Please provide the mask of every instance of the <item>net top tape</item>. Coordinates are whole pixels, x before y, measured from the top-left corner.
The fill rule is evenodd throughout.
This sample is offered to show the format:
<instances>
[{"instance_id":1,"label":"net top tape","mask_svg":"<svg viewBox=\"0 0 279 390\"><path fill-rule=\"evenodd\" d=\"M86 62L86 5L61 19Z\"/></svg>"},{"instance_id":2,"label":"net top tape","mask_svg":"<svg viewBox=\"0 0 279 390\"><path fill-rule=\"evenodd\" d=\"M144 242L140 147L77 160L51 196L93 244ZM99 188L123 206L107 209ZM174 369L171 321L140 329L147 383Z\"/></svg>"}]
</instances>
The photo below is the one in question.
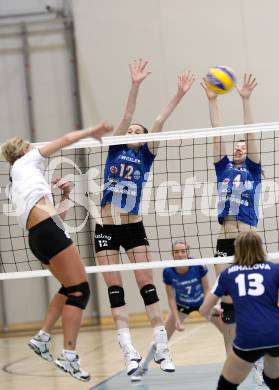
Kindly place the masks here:
<instances>
[{"instance_id":1,"label":"net top tape","mask_svg":"<svg viewBox=\"0 0 279 390\"><path fill-rule=\"evenodd\" d=\"M87 266L85 271L89 274L108 272L119 271L129 271L145 269L160 269L170 267L194 266L201 265L205 266L208 265L233 263L233 256L228 257L224 257L202 258L196 259L174 260L170 260L147 262L117 264L98 266ZM0 273L0 280L21 279L33 278L40 277L48 277L53 275L47 270L32 270L34 271L12 272L4 273ZM267 254L267 260L273 261L275 260L279 260L279 252L276 252Z\"/></svg>"},{"instance_id":2,"label":"net top tape","mask_svg":"<svg viewBox=\"0 0 279 390\"><path fill-rule=\"evenodd\" d=\"M248 133L255 133L273 131L279 131L279 122L271 122L267 123L261 123L248 125L230 126L211 128L194 129L171 131L167 132L167 131L156 133L152 133L129 136L125 135L121 136L112 136L102 137L102 143L92 138L86 138L76 143L66 147L63 149L78 149L90 147L96 147L105 146L126 144L138 142L164 141L169 140L175 140L194 139L218 136L227 136ZM35 144L39 147L44 146L48 142L43 142Z\"/></svg>"}]
</instances>

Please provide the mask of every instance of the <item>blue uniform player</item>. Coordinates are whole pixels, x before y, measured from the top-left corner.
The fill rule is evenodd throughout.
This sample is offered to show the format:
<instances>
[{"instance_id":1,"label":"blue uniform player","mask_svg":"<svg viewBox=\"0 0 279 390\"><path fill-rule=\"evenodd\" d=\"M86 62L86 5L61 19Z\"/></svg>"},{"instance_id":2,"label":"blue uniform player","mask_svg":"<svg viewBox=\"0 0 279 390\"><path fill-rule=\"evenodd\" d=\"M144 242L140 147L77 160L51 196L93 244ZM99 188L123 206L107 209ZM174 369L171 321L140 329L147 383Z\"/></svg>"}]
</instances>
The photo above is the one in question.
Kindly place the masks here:
<instances>
[{"instance_id":1,"label":"blue uniform player","mask_svg":"<svg viewBox=\"0 0 279 390\"><path fill-rule=\"evenodd\" d=\"M261 165L251 160L246 156L245 160L239 165L235 165L233 161L230 161L227 155L219 161L215 163L215 169L216 173L219 199L218 206L218 221L220 225L223 225L227 216L233 216L237 222L238 221L250 226L256 227L258 222L258 210L261 179Z\"/></svg>"},{"instance_id":2,"label":"blue uniform player","mask_svg":"<svg viewBox=\"0 0 279 390\"><path fill-rule=\"evenodd\" d=\"M147 142L138 149L129 148L129 145L117 145L109 147L108 155L104 175L104 186L103 197L101 202L101 206L104 207L108 204L112 204L118 208L133 215L138 215L140 212L140 205L143 188L147 180L155 155L150 151Z\"/></svg>"},{"instance_id":3,"label":"blue uniform player","mask_svg":"<svg viewBox=\"0 0 279 390\"><path fill-rule=\"evenodd\" d=\"M265 260L265 255L260 236L254 232L239 233L235 241L235 255L233 265L222 272L211 292L207 296L199 312L209 318L213 314L221 314L219 309L213 307L221 296L231 295L235 307L236 327L236 336L233 342L233 348L229 353L219 380L217 390L224 390L237 389L238 385L243 382L258 359L264 357L264 368L263 377L266 384L269 388L275 390L279 390L279 314L278 301L279 279L279 265Z\"/></svg>"},{"instance_id":4,"label":"blue uniform player","mask_svg":"<svg viewBox=\"0 0 279 390\"><path fill-rule=\"evenodd\" d=\"M98 262L103 265L119 263L119 251L122 246L131 262L143 262L151 260L148 241L142 220L141 207L142 192L158 148L158 142L141 143L135 142L130 142L126 145L112 146L109 149L105 167L103 197L101 203L101 211L102 223L96 225L95 236L95 248ZM112 314L117 330L118 341L123 353L127 374L131 375L138 367L141 356L133 346L128 325L128 318L121 275L119 272L108 272L103 274L107 287ZM159 363L162 370L167 371L174 371L175 367L170 357L167 342L167 334L164 326L158 298L153 279L152 270L136 270L135 275L139 289L145 305L147 315L154 330L154 339L156 347L155 360ZM140 124L131 124L132 118L135 108L139 86L149 73L146 69L147 62L140 60L134 62L130 67L132 82L126 109L123 119L115 131L113 135L127 135L127 141L135 135L149 132ZM191 73L183 74L178 77L178 88L175 95L159 114L152 127L152 132L160 132L165 122L182 98L192 86L194 79Z\"/></svg>"},{"instance_id":5,"label":"blue uniform player","mask_svg":"<svg viewBox=\"0 0 279 390\"><path fill-rule=\"evenodd\" d=\"M202 283L202 279L204 278L208 271L206 267L200 266L191 266L184 270L182 269L183 267L177 269L172 267L164 269L163 276L163 280L166 285L171 287L175 295L175 300L179 311L189 315L193 311L197 310L202 303L204 298L204 291Z\"/></svg>"},{"instance_id":6,"label":"blue uniform player","mask_svg":"<svg viewBox=\"0 0 279 390\"><path fill-rule=\"evenodd\" d=\"M183 323L191 312L198 311L205 297L209 290L208 274L208 268L201 266L180 266L182 267L169 268L165 268L163 272L163 280L165 284L169 307L170 310L165 323L168 339L172 336L175 330L182 331L184 330ZM155 351L154 343L152 343L145 357L141 363L139 368L131 378L133 382L140 381L143 375L147 372L149 364L153 360ZM172 255L175 260L184 260L189 258L189 247L184 241L176 241L172 247ZM223 323L219 317L212 317L212 322L223 334Z\"/></svg>"},{"instance_id":7,"label":"blue uniform player","mask_svg":"<svg viewBox=\"0 0 279 390\"><path fill-rule=\"evenodd\" d=\"M234 241L239 232L243 232L255 230L258 222L258 200L260 191L261 173L260 155L258 151L258 147L255 134L245 134L245 139L235 143L232 161L227 157L226 144L222 137L214 137L213 142L214 162L217 180L218 198L218 221L220 225L216 248L215 257L221 257L232 256L234 253ZM224 296L221 303L223 311L222 319L225 325L224 330L224 336L225 346L227 353L230 351L235 332L234 308L230 297ZM242 87L237 86L237 90L242 100L244 117L244 124L249 124L253 123L250 104L250 98L253 91L257 84L255 78L250 75L245 74ZM209 102L210 119L213 128L220 126L219 113L217 99L217 95L207 87L205 79L203 85ZM225 264L220 264L216 263L215 268L216 274L218 275L228 266Z\"/></svg>"}]
</instances>

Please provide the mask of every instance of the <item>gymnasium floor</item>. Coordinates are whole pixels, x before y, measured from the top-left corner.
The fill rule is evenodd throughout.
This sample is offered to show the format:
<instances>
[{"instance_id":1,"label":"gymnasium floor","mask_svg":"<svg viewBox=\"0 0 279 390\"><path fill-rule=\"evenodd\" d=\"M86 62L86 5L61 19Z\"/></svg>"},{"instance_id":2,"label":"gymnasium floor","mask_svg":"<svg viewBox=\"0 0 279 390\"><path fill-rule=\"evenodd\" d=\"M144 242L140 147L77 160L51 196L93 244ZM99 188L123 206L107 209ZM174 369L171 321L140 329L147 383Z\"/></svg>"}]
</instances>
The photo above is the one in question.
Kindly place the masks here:
<instances>
[{"instance_id":1,"label":"gymnasium floor","mask_svg":"<svg viewBox=\"0 0 279 390\"><path fill-rule=\"evenodd\" d=\"M0 389L11 390L67 390L71 389L92 390L127 390L159 390L169 389L178 390L182 389L193 390L214 390L225 355L222 338L218 331L210 324L205 322L187 323L184 332L176 333L170 341L173 358L177 366L177 372L173 374L163 373L155 364L151 365L150 371L142 382L131 384L128 377L122 373L123 367L122 357L115 336L115 332L111 330L94 331L90 330L82 331L79 338L79 350L81 358L82 367L92 373L92 380L88 383L82 383L59 371L54 365L43 360L32 352L27 345L29 336L7 337L0 339L0 362L1 366ZM135 345L142 354L146 351L152 336L152 331L149 327L131 329ZM62 338L60 334L53 335L53 352L55 356L61 349ZM257 389L251 376L239 389Z\"/></svg>"}]
</instances>

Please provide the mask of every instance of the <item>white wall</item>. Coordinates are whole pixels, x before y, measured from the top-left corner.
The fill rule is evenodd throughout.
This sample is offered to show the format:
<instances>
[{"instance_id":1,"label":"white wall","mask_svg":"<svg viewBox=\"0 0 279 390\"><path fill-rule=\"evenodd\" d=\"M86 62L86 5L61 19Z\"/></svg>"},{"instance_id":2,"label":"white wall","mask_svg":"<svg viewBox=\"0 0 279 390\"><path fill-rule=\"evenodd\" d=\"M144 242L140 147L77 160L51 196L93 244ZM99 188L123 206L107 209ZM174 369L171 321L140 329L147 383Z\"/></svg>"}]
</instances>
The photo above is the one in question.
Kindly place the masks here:
<instances>
[{"instance_id":1,"label":"white wall","mask_svg":"<svg viewBox=\"0 0 279 390\"><path fill-rule=\"evenodd\" d=\"M216 64L224 64L233 68L241 82L243 72L253 72L260 83L253 97L253 104L256 121L277 121L278 81L274 76L278 68L279 57L274 45L274 39L278 34L277 16L279 9L279 3L275 0L269 0L263 5L262 0L237 0L233 2L214 0L209 2L201 0L143 0L139 5L136 1L122 0L116 3L108 0L78 0L73 2L76 25L80 76L84 119L87 124L103 118L108 118L115 123L121 118L129 85L129 75L127 65L131 60L141 57L150 60L150 68L153 73L143 85L136 112L135 121L139 120L149 126L160 108L169 100L176 88L176 75L185 68L193 71L197 80L191 92L181 104L166 126L169 130L174 129L204 127L208 125L207 104L199 83L209 67ZM222 98L222 115L224 124L241 123L241 104L236 92Z\"/></svg>"},{"instance_id":2,"label":"white wall","mask_svg":"<svg viewBox=\"0 0 279 390\"><path fill-rule=\"evenodd\" d=\"M30 128L28 120L28 114L27 93L25 81L25 71L30 74L31 82L31 99L33 106L36 141L46 141L73 129L75 125L73 114L73 103L71 86L70 57L67 48L63 23L58 21L57 23L49 22L45 23L41 20L48 18L48 15L36 19L42 22L35 24L27 23L35 18L1 19L1 16L29 12L45 12L45 3L33 0L21 1L0 1L0 73L0 107L1 123L0 142L12 136L18 135L23 137L30 138ZM19 23L26 21L28 50L30 58L29 66L26 71L24 62L22 29ZM61 0L50 0L48 4L55 7L60 4ZM2 25L9 23L8 28Z\"/></svg>"}]
</instances>

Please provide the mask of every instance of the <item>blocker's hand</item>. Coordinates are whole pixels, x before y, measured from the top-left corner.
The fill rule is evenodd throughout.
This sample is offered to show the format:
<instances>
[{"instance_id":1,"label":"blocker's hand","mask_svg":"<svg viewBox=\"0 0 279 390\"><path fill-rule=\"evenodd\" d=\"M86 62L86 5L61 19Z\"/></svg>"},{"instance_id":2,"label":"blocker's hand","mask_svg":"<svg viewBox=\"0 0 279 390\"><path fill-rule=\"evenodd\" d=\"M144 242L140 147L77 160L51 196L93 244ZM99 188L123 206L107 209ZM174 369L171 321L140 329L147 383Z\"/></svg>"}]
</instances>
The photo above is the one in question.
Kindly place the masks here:
<instances>
[{"instance_id":1,"label":"blocker's hand","mask_svg":"<svg viewBox=\"0 0 279 390\"><path fill-rule=\"evenodd\" d=\"M257 85L256 78L250 73L248 76L245 72L244 77L243 84L241 87L237 85L236 88L240 96L244 99L249 99L253 91L258 84Z\"/></svg>"},{"instance_id":2,"label":"blocker's hand","mask_svg":"<svg viewBox=\"0 0 279 390\"><path fill-rule=\"evenodd\" d=\"M178 78L178 93L182 96L183 96L189 91L193 84L195 80L194 76L191 71L187 71L189 72L184 72L179 75L178 74L177 80Z\"/></svg>"},{"instance_id":3,"label":"blocker's hand","mask_svg":"<svg viewBox=\"0 0 279 390\"><path fill-rule=\"evenodd\" d=\"M147 64L148 66L148 61L145 61L141 59L137 60L134 60L133 63L129 64L129 67L131 76L131 80L133 84L141 84L141 83L151 72L146 69Z\"/></svg>"},{"instance_id":4,"label":"blocker's hand","mask_svg":"<svg viewBox=\"0 0 279 390\"><path fill-rule=\"evenodd\" d=\"M200 84L204 90L208 99L208 100L212 100L217 98L218 96L215 92L208 88L206 78L204 77L202 82Z\"/></svg>"}]
</instances>

